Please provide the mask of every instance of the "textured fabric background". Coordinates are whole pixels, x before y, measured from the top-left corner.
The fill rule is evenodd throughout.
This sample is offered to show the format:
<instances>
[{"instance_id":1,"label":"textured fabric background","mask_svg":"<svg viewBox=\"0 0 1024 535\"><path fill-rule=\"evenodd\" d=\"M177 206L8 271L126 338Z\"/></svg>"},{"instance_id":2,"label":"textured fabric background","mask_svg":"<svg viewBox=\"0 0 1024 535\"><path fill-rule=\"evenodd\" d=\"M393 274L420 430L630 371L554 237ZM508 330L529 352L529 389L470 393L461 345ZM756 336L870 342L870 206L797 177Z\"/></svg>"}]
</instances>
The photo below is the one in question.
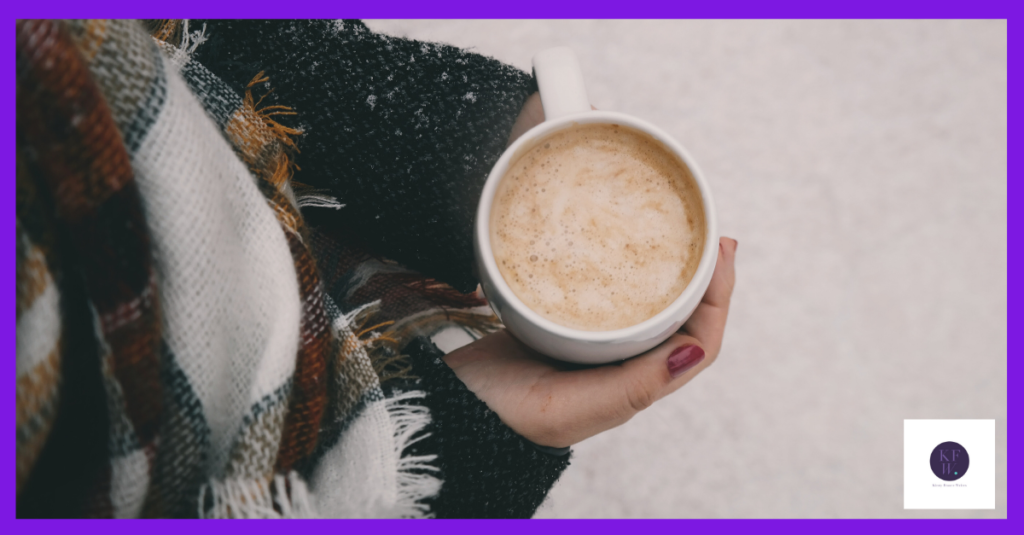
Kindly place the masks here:
<instances>
[{"instance_id":1,"label":"textured fabric background","mask_svg":"<svg viewBox=\"0 0 1024 535\"><path fill-rule=\"evenodd\" d=\"M678 138L697 159L714 187L723 234L738 238L738 283L721 360L698 380L625 425L576 446L573 461L537 515L545 517L1006 517L1006 417L1006 26L1004 22L828 21L369 21L375 31L468 47L528 71L532 54L549 46L568 44L579 53L593 105L650 119ZM904 418L995 418L997 433L997 508L993 511L903 511L902 431Z\"/></svg>"}]
</instances>

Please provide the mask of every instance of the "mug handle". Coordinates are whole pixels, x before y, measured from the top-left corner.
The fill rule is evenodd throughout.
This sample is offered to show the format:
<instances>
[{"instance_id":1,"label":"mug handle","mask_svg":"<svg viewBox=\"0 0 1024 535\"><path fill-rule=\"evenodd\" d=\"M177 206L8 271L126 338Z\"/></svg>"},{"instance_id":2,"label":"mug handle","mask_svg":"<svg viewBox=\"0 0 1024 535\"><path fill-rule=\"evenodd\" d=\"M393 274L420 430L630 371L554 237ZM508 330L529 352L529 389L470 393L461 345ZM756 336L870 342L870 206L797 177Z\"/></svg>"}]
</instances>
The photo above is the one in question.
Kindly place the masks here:
<instances>
[{"instance_id":1,"label":"mug handle","mask_svg":"<svg viewBox=\"0 0 1024 535\"><path fill-rule=\"evenodd\" d=\"M582 71L575 53L570 47L562 46L544 50L533 57L533 67L539 90L546 121L569 115L592 111L587 95Z\"/></svg>"}]
</instances>

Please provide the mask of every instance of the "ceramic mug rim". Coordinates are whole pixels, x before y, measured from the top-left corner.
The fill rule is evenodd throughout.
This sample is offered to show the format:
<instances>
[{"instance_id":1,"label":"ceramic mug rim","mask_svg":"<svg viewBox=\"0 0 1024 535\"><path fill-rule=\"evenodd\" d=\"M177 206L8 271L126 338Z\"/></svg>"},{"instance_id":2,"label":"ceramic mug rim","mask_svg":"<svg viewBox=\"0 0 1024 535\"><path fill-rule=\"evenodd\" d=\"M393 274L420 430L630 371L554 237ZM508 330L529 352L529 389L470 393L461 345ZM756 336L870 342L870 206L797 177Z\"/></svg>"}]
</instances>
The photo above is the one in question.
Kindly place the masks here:
<instances>
[{"instance_id":1,"label":"ceramic mug rim","mask_svg":"<svg viewBox=\"0 0 1024 535\"><path fill-rule=\"evenodd\" d=\"M682 311L704 284L698 282L710 278L717 259L718 247L717 216L707 181L696 162L684 147L659 128L639 118L616 112L595 110L565 116L543 122L525 133L505 150L490 172L484 186L476 214L475 238L483 268L487 271L494 288L514 311L538 328L566 339L590 342L610 342L633 339L655 328L661 328L678 320ZM705 242L698 268L684 290L663 310L642 322L620 329L601 331L582 330L561 325L542 316L528 307L511 289L501 274L493 255L490 240L490 215L497 187L513 160L542 139L558 131L578 124L619 124L644 132L657 140L686 165L698 186L704 210L705 226Z\"/></svg>"}]
</instances>

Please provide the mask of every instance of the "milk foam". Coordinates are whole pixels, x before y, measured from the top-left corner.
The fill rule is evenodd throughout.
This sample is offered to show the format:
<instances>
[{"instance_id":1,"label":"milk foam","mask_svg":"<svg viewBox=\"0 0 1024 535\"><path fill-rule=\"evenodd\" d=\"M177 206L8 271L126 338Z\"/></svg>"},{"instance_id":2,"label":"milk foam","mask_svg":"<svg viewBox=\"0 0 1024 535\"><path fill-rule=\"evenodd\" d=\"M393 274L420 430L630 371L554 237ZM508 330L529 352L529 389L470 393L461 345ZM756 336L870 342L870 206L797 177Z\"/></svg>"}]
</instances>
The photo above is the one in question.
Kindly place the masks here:
<instances>
[{"instance_id":1,"label":"milk foam","mask_svg":"<svg viewBox=\"0 0 1024 535\"><path fill-rule=\"evenodd\" d=\"M680 295L695 273L704 246L705 222L699 189L685 165L653 138L627 127L608 125L579 125L543 139L513 163L497 188L490 219L491 245L499 270L515 294L531 309L555 323L582 330L599 331L619 329L638 324L664 309Z\"/></svg>"}]
</instances>

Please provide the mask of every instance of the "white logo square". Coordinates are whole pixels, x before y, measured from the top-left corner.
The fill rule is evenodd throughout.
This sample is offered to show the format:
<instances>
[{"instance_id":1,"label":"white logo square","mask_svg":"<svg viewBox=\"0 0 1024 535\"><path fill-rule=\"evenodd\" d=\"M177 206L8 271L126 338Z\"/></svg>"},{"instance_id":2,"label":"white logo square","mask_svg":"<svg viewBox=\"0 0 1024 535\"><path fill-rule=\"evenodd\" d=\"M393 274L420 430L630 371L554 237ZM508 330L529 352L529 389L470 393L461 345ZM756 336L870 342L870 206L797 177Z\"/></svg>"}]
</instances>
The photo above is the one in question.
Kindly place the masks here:
<instances>
[{"instance_id":1,"label":"white logo square","mask_svg":"<svg viewBox=\"0 0 1024 535\"><path fill-rule=\"evenodd\" d=\"M995 420L904 420L904 509L995 509Z\"/></svg>"}]
</instances>

